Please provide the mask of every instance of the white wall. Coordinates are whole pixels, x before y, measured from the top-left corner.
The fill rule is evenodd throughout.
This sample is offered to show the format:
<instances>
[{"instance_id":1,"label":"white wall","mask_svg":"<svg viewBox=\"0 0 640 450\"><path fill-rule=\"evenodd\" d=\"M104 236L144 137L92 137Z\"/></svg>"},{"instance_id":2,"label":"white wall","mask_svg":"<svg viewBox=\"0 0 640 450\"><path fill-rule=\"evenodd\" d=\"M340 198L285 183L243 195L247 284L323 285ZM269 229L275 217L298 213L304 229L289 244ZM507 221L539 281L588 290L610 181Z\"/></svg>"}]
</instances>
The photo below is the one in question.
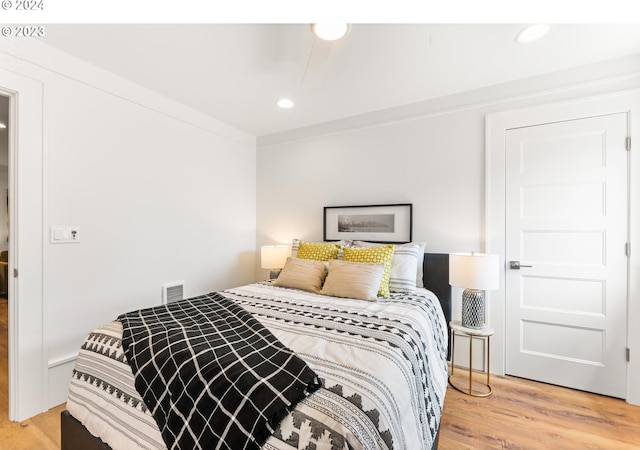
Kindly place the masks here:
<instances>
[{"instance_id":1,"label":"white wall","mask_svg":"<svg viewBox=\"0 0 640 450\"><path fill-rule=\"evenodd\" d=\"M472 182L476 179L475 168L482 163L482 154L469 152L475 145L474 140L483 134L483 123L480 116L464 114L464 119L468 125L468 133L451 134L449 130L449 117L441 116L426 120L403 122L269 147L260 147L258 154L258 177L259 241L267 237L278 241L298 237L308 239L322 239L322 206L410 202L414 204L414 238L420 240L428 239L431 251L443 250L455 243L463 249L472 249L479 245L478 237L466 230L481 228L480 205L482 188L468 194L457 186ZM433 211L439 211L438 217L433 215ZM442 226L442 221L446 221L448 226Z\"/></svg>"},{"instance_id":2,"label":"white wall","mask_svg":"<svg viewBox=\"0 0 640 450\"><path fill-rule=\"evenodd\" d=\"M43 215L42 234L45 238L43 269L44 357L48 364L49 405L64 402L73 359L84 336L92 329L129 310L160 304L162 282L184 280L187 297L255 281L256 162L255 138L40 43L29 41L3 40L0 44L0 67L41 83L43 92ZM80 242L75 244L49 244L48 227L58 225L80 226Z\"/></svg>"},{"instance_id":3,"label":"white wall","mask_svg":"<svg viewBox=\"0 0 640 450\"><path fill-rule=\"evenodd\" d=\"M483 251L485 246L485 117L490 113L640 87L640 55L529 79L449 97L370 114L283 134L258 138L258 159L257 236L258 244L289 242L294 237L311 240L322 239L322 207L327 206L411 202L414 206L414 240L428 240L427 252ZM491 371L504 374L504 357L493 352ZM460 290L454 289L453 317L460 318ZM491 340L496 349L504 349L504 335L497 335ZM462 344L456 350L467 353Z\"/></svg>"}]
</instances>

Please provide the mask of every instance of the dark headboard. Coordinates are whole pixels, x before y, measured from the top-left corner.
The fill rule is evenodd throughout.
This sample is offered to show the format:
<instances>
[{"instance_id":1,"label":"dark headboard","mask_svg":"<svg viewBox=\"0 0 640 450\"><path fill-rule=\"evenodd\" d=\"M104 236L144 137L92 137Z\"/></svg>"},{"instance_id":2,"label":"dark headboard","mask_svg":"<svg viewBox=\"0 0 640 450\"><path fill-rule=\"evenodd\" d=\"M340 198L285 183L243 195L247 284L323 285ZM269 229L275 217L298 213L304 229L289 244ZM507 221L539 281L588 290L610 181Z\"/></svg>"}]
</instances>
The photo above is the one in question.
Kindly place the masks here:
<instances>
[{"instance_id":1,"label":"dark headboard","mask_svg":"<svg viewBox=\"0 0 640 450\"><path fill-rule=\"evenodd\" d=\"M447 328L450 336L449 323L451 321L452 309L451 303L452 301L451 287L449 283L449 254L425 253L424 258L423 270L424 284L425 288L433 292L439 299L442 306L447 324ZM448 359L450 359L451 346L449 341Z\"/></svg>"}]
</instances>

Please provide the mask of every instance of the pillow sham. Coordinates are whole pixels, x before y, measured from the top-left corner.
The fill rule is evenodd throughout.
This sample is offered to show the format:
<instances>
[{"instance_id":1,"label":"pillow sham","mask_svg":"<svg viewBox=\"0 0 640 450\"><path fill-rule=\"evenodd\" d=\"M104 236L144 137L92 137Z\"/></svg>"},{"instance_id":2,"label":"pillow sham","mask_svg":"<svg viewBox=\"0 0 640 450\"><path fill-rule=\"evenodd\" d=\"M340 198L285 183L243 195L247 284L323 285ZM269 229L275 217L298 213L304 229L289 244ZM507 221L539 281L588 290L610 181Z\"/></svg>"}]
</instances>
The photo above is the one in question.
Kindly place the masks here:
<instances>
[{"instance_id":1,"label":"pillow sham","mask_svg":"<svg viewBox=\"0 0 640 450\"><path fill-rule=\"evenodd\" d=\"M389 297L390 293L389 288L389 281L391 264L394 252L394 245L387 245L368 248L343 248L343 261L366 263L384 263L384 270L378 292L378 296L383 297Z\"/></svg>"},{"instance_id":2,"label":"pillow sham","mask_svg":"<svg viewBox=\"0 0 640 450\"><path fill-rule=\"evenodd\" d=\"M394 254L391 264L389 283L390 292L396 292L411 293L416 291L417 287L417 275L418 261L423 258L423 254L420 254L420 247L417 243L413 245L397 245L394 250Z\"/></svg>"},{"instance_id":3,"label":"pillow sham","mask_svg":"<svg viewBox=\"0 0 640 450\"><path fill-rule=\"evenodd\" d=\"M353 247L353 241L349 240L339 240L341 241L329 242L306 242L304 243L325 244L336 244L340 246L337 259L342 259L342 247ZM291 251L291 257L297 257L297 253L301 242L305 242L296 238L292 240Z\"/></svg>"},{"instance_id":4,"label":"pillow sham","mask_svg":"<svg viewBox=\"0 0 640 450\"><path fill-rule=\"evenodd\" d=\"M297 258L321 261L327 261L333 259L338 259L338 255L341 247L337 244L329 243L318 243L300 242L296 254Z\"/></svg>"},{"instance_id":5,"label":"pillow sham","mask_svg":"<svg viewBox=\"0 0 640 450\"><path fill-rule=\"evenodd\" d=\"M426 241L416 241L404 244L395 244L395 250L396 252L405 247L413 248L413 246L418 245L418 255L415 279L417 288L424 288L423 270L425 248L427 243ZM370 242L355 240L357 241L353 241L353 246L357 248L370 248L385 245L385 244ZM394 263L392 260L392 267Z\"/></svg>"},{"instance_id":6,"label":"pillow sham","mask_svg":"<svg viewBox=\"0 0 640 450\"><path fill-rule=\"evenodd\" d=\"M284 287L304 290L318 293L321 289L327 274L327 268L325 262L303 259L289 257L279 275L272 283L274 285Z\"/></svg>"},{"instance_id":7,"label":"pillow sham","mask_svg":"<svg viewBox=\"0 0 640 450\"><path fill-rule=\"evenodd\" d=\"M330 260L328 273L320 294L337 297L357 299L371 301L377 301L377 295L384 272L385 267L385 263L365 263L351 262L340 260Z\"/></svg>"}]
</instances>

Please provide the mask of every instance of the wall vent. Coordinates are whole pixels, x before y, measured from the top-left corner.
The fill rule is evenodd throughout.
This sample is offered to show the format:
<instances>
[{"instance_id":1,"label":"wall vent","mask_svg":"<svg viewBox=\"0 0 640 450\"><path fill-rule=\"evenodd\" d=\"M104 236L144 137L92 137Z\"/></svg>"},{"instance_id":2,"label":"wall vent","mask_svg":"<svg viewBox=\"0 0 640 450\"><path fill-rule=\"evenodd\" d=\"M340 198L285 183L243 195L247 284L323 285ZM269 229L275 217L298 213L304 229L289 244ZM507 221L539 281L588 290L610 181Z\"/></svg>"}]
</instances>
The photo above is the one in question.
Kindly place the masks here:
<instances>
[{"instance_id":1,"label":"wall vent","mask_svg":"<svg viewBox=\"0 0 640 450\"><path fill-rule=\"evenodd\" d=\"M164 283L162 286L162 304L166 304L185 299L184 298L184 281L176 281L178 282Z\"/></svg>"}]
</instances>

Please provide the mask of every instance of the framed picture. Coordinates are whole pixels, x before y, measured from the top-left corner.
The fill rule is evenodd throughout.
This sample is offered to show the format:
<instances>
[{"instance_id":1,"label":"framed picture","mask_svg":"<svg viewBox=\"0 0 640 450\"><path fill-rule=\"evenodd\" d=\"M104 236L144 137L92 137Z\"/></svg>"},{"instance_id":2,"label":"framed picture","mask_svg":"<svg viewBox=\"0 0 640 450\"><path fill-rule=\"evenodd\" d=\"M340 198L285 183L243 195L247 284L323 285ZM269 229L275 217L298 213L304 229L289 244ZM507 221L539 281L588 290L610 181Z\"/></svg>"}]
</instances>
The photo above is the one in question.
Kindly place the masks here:
<instances>
[{"instance_id":1,"label":"framed picture","mask_svg":"<svg viewBox=\"0 0 640 450\"><path fill-rule=\"evenodd\" d=\"M389 204L385 205L339 206L324 207L324 227L323 240L328 241L346 239L385 243L406 243L412 241L412 204Z\"/></svg>"}]
</instances>

